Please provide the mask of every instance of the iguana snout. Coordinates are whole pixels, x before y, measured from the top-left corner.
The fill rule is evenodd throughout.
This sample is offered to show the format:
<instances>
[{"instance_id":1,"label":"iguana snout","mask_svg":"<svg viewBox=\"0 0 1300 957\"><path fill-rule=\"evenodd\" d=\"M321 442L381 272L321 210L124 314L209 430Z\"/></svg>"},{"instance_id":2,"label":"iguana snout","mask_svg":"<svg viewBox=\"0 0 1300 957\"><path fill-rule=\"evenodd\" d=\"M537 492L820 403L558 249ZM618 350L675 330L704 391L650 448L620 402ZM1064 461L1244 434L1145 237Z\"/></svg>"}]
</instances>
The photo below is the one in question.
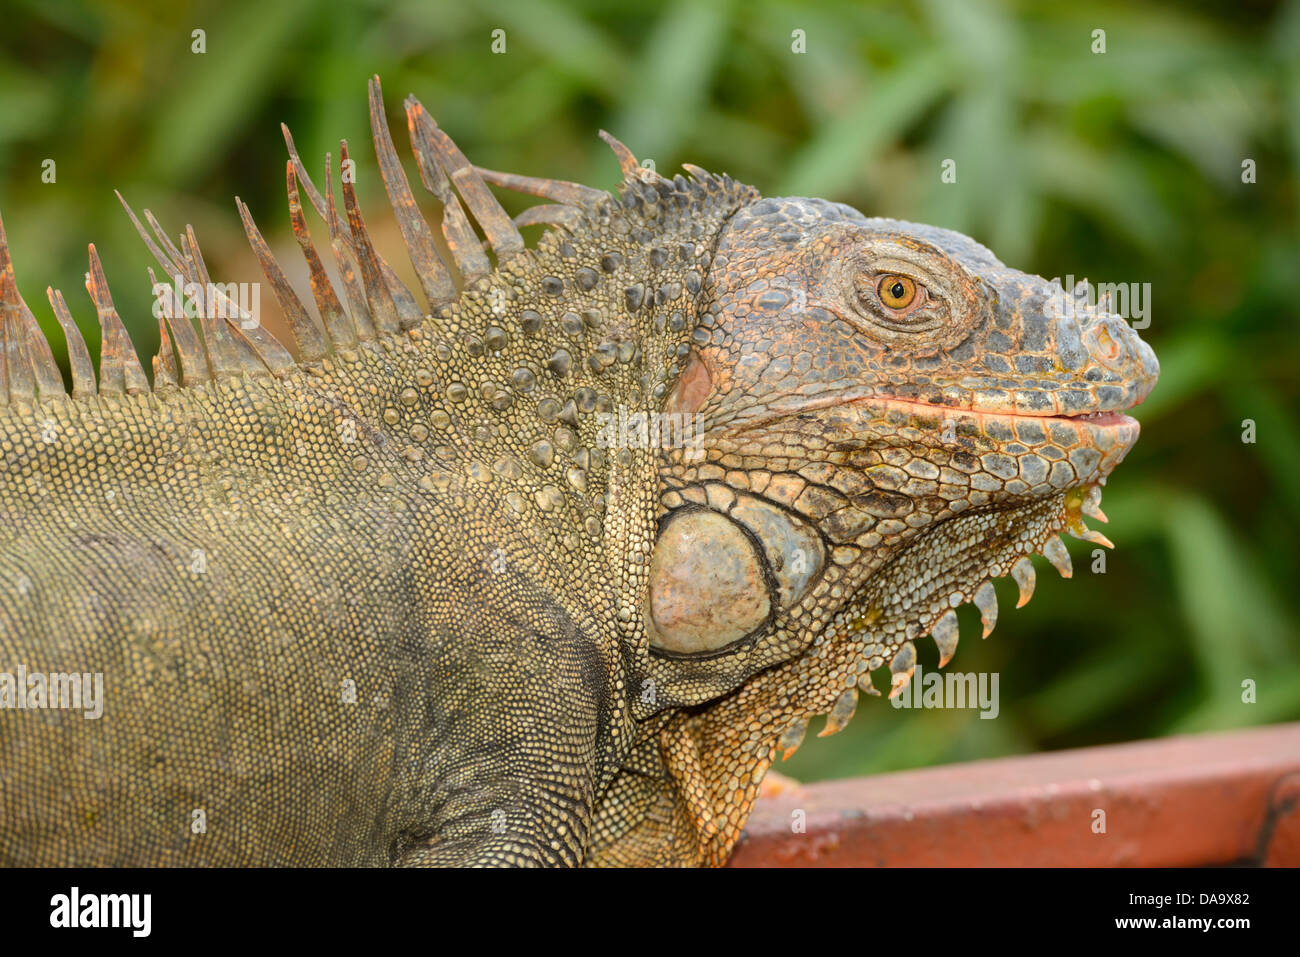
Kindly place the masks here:
<instances>
[{"instance_id":1,"label":"iguana snout","mask_svg":"<svg viewBox=\"0 0 1300 957\"><path fill-rule=\"evenodd\" d=\"M720 242L710 279L713 300L695 337L710 387L701 388L699 373L683 375L678 392L691 391L694 409L706 417L709 430L731 432L782 416L866 398L903 399L949 409L1032 416L1071 416L1126 409L1142 401L1157 381L1158 365L1151 350L1107 304L1089 305L1085 283L1074 289L1004 266L989 250L963 235L944 229L886 219L869 219L849 207L814 199L763 199L734 216Z\"/></svg>"}]
</instances>

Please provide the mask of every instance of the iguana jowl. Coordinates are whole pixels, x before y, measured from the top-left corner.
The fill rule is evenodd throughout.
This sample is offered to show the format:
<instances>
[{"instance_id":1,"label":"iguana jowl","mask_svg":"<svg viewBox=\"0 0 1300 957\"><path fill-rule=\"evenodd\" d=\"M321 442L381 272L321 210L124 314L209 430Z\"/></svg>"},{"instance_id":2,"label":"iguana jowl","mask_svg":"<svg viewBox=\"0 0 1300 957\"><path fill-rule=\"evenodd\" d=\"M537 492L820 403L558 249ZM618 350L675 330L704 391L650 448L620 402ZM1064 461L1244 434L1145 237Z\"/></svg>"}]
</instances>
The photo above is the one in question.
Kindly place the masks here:
<instances>
[{"instance_id":1,"label":"iguana jowl","mask_svg":"<svg viewBox=\"0 0 1300 957\"><path fill-rule=\"evenodd\" d=\"M62 710L0 710L0 860L12 864L718 864L728 857L775 753L797 747L810 716L829 713L827 733L845 725L875 669L889 666L895 690L912 674L916 638L932 633L945 663L957 647L956 605L973 600L988 632L998 613L990 578L1012 574L1028 600L1037 551L1069 575L1061 531L1104 542L1082 519L1099 517L1100 485L1137 438L1137 423L1122 414L1153 388L1157 360L1122 319L1036 277L1007 268L975 241L945 230L877 218L820 199L772 198L704 170L665 180L608 137L625 174L617 193L474 168L413 98L405 107L420 180L440 202L441 244L420 213L388 130L377 80L369 89L377 163L429 309L426 313L373 246L347 177L340 212L327 159L321 196L287 139L290 219L308 264L318 320L289 285L242 203L238 211L296 340L298 359L255 325L226 317L190 228L176 245L149 214L139 232L160 265L161 345L151 388L131 348L92 246L87 284L104 334L98 378L61 294L49 296L68 341L71 395L19 290L0 231L0 455L0 670L104 673L103 718ZM511 222L489 191L489 184L549 199ZM208 292L196 328L172 290ZM312 241L300 196L323 218L327 239ZM517 227L550 226L531 250ZM337 290L318 251L337 265Z\"/></svg>"}]
</instances>

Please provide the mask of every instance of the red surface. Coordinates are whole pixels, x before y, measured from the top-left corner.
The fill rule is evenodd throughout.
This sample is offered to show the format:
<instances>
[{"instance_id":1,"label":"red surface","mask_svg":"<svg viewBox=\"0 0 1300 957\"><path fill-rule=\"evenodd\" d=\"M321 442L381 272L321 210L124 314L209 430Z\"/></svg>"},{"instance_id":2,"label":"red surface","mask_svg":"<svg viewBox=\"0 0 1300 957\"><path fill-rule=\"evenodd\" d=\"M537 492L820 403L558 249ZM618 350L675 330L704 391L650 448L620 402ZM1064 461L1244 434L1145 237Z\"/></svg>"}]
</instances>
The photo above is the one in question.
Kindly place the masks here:
<instances>
[{"instance_id":1,"label":"red surface","mask_svg":"<svg viewBox=\"0 0 1300 957\"><path fill-rule=\"evenodd\" d=\"M1185 866L1246 863L1300 867L1300 723L1227 733L1180 737L948 766L800 786L787 793L760 800L731 862L731 866ZM804 833L793 830L803 819Z\"/></svg>"}]
</instances>

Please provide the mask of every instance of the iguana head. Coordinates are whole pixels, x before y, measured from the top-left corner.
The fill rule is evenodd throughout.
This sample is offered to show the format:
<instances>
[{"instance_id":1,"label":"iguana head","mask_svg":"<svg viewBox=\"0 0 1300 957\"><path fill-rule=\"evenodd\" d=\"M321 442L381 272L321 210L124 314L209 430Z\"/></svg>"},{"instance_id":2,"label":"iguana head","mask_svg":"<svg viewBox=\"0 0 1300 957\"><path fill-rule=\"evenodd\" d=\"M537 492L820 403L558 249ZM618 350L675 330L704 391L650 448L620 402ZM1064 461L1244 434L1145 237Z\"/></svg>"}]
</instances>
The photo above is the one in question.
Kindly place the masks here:
<instances>
[{"instance_id":1,"label":"iguana head","mask_svg":"<svg viewBox=\"0 0 1300 957\"><path fill-rule=\"evenodd\" d=\"M719 758L752 740L764 768L775 731L792 751L811 715L830 712L828 732L840 728L852 714L859 690L876 693L869 673L888 664L895 691L909 680L917 656L911 640L932 633L945 663L957 647L956 605L974 601L989 632L998 613L990 578L1013 574L1026 602L1034 586L1030 555L1040 551L1067 577L1070 557L1056 534L1063 530L1109 545L1082 522L1085 513L1101 520L1100 486L1134 443L1139 424L1122 413L1149 394L1159 373L1154 353L1120 317L1055 283L1011 269L971 238L939 228L865 216L847 206L806 198L766 198L737 211L719 236L692 351L667 402L668 413L694 415L696 443L663 453L662 516L652 563L648 613L654 675L662 695L690 706L742 689L693 717L708 789L722 795L752 782L734 780L735 760Z\"/></svg>"}]
</instances>

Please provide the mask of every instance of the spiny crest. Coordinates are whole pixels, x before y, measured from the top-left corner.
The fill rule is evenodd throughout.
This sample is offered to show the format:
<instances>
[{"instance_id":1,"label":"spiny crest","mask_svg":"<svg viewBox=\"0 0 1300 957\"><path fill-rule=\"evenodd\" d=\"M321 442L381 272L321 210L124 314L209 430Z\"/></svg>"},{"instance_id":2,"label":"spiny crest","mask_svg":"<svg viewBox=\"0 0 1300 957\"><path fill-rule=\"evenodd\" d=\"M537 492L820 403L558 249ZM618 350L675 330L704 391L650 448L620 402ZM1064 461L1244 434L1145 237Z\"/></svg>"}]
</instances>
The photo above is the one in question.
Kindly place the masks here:
<instances>
[{"instance_id":1,"label":"spiny crest","mask_svg":"<svg viewBox=\"0 0 1300 957\"><path fill-rule=\"evenodd\" d=\"M1085 516L1103 522L1109 521L1100 506L1102 493L1100 484L1092 484L1066 493L1060 513L1050 513L1051 502L1042 506L1049 518L1028 537L1015 536L975 583L959 584L928 607L896 617L901 621L921 615L915 626L888 659L865 658L880 653L877 643L886 632L879 614L855 621L847 610L832 626L837 640L855 651L864 647L862 667L856 669L857 685L842 689L835 698L821 697L822 703L829 702L825 726L818 737L837 733L848 725L855 711L859 694L879 695L868 673L886 663L890 674L890 698L904 693L913 679L919 655L913 638L929 633L937 648L940 668L947 665L957 650L959 636L958 605L969 602L978 609L983 638L988 638L998 622L999 605L992 578L1011 576L1018 588L1017 608L1023 607L1035 593L1036 574L1030 555L1040 553L1064 579L1072 576L1072 561L1059 533L1066 532L1082 540L1113 547L1108 537L1084 525ZM814 712L796 715L775 744L785 760L798 750ZM882 590L900 594L902 590L886 587ZM916 602L916 592L911 592L909 600Z\"/></svg>"},{"instance_id":2,"label":"spiny crest","mask_svg":"<svg viewBox=\"0 0 1300 957\"><path fill-rule=\"evenodd\" d=\"M281 127L288 150L286 177L290 224L308 268L315 315L297 295L245 205L237 196L236 206L253 251L289 325L301 359L309 363L367 340L408 330L457 300L459 291L492 273L491 251L498 264L529 253L518 229L537 224L572 231L614 198L607 192L569 182L502 173L474 166L414 97L404 101L408 132L422 184L442 206L439 224L447 252L441 254L429 222L420 212L390 134L378 76L369 82L370 122L380 175L427 305L427 314L374 246L362 216L351 176L341 176L343 216L336 204L330 154L324 158L325 194L313 184L286 125ZM147 229L119 192L118 199L162 272L162 280L148 269L159 315L160 347L153 364L156 391L249 374L286 375L297 367L292 355L231 297L229 284L213 284L191 225L174 243L149 210L143 210ZM98 384L87 347L60 291L48 288L48 297L67 342L73 397L149 392L149 384L113 302L94 245L90 246L86 284L100 321L102 343ZM18 292L5 235L0 222L0 405L66 394L61 375L36 320ZM670 181L640 164L623 144L602 130L624 173L617 199L652 219L657 202L675 202L680 206L732 191L734 182L688 165L693 181L679 176ZM329 250L344 290L341 297L308 230L301 199L303 192L327 229ZM511 219L489 189L488 184L548 200ZM186 313L186 299L198 307L199 333ZM344 170L351 157L345 140L339 147Z\"/></svg>"},{"instance_id":3,"label":"spiny crest","mask_svg":"<svg viewBox=\"0 0 1300 957\"><path fill-rule=\"evenodd\" d=\"M40 331L33 315L18 291L3 224L0 220L0 351L0 400L33 400L39 396L56 392L63 395L63 383L47 343Z\"/></svg>"}]
</instances>

